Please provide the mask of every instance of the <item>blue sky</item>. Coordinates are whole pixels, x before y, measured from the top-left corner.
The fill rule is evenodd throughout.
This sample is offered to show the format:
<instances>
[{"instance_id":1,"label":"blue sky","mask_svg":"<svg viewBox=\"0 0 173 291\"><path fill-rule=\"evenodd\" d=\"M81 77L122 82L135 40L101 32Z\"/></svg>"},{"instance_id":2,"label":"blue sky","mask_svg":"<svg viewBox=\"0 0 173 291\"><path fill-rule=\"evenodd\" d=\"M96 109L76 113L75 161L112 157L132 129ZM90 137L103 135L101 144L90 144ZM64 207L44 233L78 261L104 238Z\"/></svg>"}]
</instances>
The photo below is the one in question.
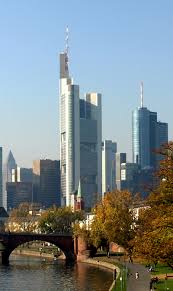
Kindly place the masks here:
<instances>
[{"instance_id":1,"label":"blue sky","mask_svg":"<svg viewBox=\"0 0 173 291\"><path fill-rule=\"evenodd\" d=\"M158 111L158 120L168 122L169 126L169 139L173 138L173 124L172 119L173 97L173 0L147 0L143 1L135 0L68 0L64 1L54 0L0 0L0 7L0 102L1 106L0 123L0 143L3 147L5 160L7 152L11 149L19 166L32 166L32 159L48 158L57 159L59 150L58 130L59 120L59 108L58 89L59 67L58 54L64 49L66 24L70 32L69 40L70 50L70 71L76 84L80 85L81 98L85 92L96 91L103 94L103 138L110 139L118 142L118 151L129 153L127 159L131 160L131 111L140 104L139 84L142 79L144 83L144 105L152 111Z\"/></svg>"}]
</instances>

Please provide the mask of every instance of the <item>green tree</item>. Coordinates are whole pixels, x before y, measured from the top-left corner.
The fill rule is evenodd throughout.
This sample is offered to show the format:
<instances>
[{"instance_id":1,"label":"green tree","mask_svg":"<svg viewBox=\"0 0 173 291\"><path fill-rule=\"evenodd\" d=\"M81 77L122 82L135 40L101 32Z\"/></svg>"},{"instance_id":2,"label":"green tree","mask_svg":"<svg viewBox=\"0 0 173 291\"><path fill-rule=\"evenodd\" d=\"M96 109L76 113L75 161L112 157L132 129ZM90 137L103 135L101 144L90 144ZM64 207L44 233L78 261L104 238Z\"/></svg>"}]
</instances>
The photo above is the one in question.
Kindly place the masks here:
<instances>
[{"instance_id":1,"label":"green tree","mask_svg":"<svg viewBox=\"0 0 173 291\"><path fill-rule=\"evenodd\" d=\"M84 219L84 213L81 211L72 212L71 208L70 207L66 207L58 208L54 206L43 213L39 221L39 227L41 231L41 232L48 233L67 233L72 232L72 228L74 223Z\"/></svg>"}]
</instances>

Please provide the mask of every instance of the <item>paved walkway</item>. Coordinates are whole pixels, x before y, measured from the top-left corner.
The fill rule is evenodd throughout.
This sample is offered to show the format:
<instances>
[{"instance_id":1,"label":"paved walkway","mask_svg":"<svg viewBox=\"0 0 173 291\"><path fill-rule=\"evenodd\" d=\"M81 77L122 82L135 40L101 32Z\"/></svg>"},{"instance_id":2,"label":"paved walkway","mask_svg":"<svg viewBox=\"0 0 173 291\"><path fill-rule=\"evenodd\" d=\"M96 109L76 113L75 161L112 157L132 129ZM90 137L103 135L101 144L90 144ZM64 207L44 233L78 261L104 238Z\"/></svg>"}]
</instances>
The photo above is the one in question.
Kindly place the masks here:
<instances>
[{"instance_id":1,"label":"paved walkway","mask_svg":"<svg viewBox=\"0 0 173 291\"><path fill-rule=\"evenodd\" d=\"M126 267L127 266L129 270L129 274L127 284L127 291L149 291L150 289L149 285L150 281L150 273L148 273L147 269L142 265L134 263L135 264L130 263L126 263ZM139 274L139 279L136 280L135 277L135 273L138 272Z\"/></svg>"}]
</instances>

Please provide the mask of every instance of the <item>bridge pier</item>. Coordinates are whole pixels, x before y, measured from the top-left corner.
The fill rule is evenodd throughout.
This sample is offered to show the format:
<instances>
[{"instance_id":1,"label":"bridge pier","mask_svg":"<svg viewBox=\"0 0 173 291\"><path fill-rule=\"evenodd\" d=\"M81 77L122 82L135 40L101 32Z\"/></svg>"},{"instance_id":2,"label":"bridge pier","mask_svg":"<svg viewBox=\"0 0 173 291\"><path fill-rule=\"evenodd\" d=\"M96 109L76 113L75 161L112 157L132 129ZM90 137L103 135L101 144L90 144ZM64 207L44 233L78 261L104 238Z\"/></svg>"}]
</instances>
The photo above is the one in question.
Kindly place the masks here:
<instances>
[{"instance_id":1,"label":"bridge pier","mask_svg":"<svg viewBox=\"0 0 173 291\"><path fill-rule=\"evenodd\" d=\"M65 257L67 262L72 262L76 260L76 257L73 252L69 251L64 251Z\"/></svg>"},{"instance_id":2,"label":"bridge pier","mask_svg":"<svg viewBox=\"0 0 173 291\"><path fill-rule=\"evenodd\" d=\"M8 265L9 263L9 256L6 251L0 251L0 265Z\"/></svg>"}]
</instances>

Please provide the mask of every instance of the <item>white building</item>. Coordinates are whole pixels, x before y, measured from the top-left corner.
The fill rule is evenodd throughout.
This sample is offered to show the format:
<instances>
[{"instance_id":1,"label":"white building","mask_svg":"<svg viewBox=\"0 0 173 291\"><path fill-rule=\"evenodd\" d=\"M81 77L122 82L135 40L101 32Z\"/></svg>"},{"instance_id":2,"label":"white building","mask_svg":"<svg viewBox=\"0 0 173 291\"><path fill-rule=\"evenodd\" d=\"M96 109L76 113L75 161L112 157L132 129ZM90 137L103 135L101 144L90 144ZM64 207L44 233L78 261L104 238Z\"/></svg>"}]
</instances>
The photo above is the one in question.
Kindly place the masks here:
<instances>
[{"instance_id":1,"label":"white building","mask_svg":"<svg viewBox=\"0 0 173 291\"><path fill-rule=\"evenodd\" d=\"M71 198L70 194L78 189L79 180L80 174L80 142L79 125L80 121L79 114L79 86L73 84L73 80L69 77L68 62L68 57L66 52L60 54L60 158L61 180L61 193L62 199L61 204L68 206L70 205Z\"/></svg>"},{"instance_id":2,"label":"white building","mask_svg":"<svg viewBox=\"0 0 173 291\"><path fill-rule=\"evenodd\" d=\"M68 43L66 43L66 51L60 54L60 132L60 159L61 181L61 205L71 206L71 194L77 192L80 179L81 185L81 189L83 196L85 209L90 210L101 197L102 189L101 191L102 179L102 154L101 150L102 142L102 110L101 94L97 93L87 93L84 100L79 98L79 86L73 84L73 79L69 76L68 59Z\"/></svg>"}]
</instances>

